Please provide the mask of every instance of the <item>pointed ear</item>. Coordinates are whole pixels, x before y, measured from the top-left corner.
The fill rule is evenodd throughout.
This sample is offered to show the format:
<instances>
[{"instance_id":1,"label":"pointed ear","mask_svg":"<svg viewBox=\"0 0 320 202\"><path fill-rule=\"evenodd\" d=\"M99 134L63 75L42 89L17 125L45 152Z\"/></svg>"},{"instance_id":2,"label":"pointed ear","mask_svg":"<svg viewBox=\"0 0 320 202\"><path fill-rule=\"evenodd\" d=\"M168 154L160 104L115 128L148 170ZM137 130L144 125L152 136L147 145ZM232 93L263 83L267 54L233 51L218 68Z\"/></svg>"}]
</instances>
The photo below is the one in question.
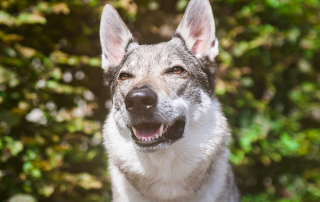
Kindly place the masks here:
<instances>
[{"instance_id":1,"label":"pointed ear","mask_svg":"<svg viewBox=\"0 0 320 202\"><path fill-rule=\"evenodd\" d=\"M218 54L218 41L215 36L215 24L211 7L209 0L191 0L188 5L184 15L178 27L176 32L176 36L180 36L184 40L185 44L191 53L200 58L208 57L211 62Z\"/></svg>"},{"instance_id":2,"label":"pointed ear","mask_svg":"<svg viewBox=\"0 0 320 202\"><path fill-rule=\"evenodd\" d=\"M102 48L102 67L107 71L112 67L119 65L123 59L126 52L130 48L138 45L134 41L131 33L115 9L111 5L107 4L104 8L102 14L100 26L100 40Z\"/></svg>"}]
</instances>

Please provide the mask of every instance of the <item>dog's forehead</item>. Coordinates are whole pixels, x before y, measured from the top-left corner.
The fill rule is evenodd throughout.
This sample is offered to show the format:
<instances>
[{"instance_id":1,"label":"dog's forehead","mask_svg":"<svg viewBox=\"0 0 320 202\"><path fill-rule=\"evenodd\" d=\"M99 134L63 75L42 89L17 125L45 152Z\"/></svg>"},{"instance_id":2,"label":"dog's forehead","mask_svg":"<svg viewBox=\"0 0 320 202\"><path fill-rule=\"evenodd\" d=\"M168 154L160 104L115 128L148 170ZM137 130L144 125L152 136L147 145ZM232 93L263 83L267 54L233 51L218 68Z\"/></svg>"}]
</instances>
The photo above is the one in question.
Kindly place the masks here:
<instances>
[{"instance_id":1,"label":"dog's forehead","mask_svg":"<svg viewBox=\"0 0 320 202\"><path fill-rule=\"evenodd\" d=\"M166 65L171 65L172 61L179 60L179 56L178 51L176 47L170 44L170 42L163 42L165 43L161 43L153 45L142 45L135 49L129 53L123 66L126 67L131 68L129 69L133 68L144 67L142 68L150 67L154 67Z\"/></svg>"}]
</instances>

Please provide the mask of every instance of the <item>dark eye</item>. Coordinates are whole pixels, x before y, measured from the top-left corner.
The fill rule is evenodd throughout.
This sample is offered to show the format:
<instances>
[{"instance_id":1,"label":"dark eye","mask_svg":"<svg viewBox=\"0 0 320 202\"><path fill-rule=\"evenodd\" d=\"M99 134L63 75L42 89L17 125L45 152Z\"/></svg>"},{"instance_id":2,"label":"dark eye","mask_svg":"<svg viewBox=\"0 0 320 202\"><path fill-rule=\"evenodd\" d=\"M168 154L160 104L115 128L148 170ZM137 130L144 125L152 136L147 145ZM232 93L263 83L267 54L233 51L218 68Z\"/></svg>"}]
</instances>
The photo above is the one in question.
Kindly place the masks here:
<instances>
[{"instance_id":1,"label":"dark eye","mask_svg":"<svg viewBox=\"0 0 320 202\"><path fill-rule=\"evenodd\" d=\"M125 80L133 76L129 75L131 74L125 73L120 73L119 78L119 80Z\"/></svg>"},{"instance_id":2,"label":"dark eye","mask_svg":"<svg viewBox=\"0 0 320 202\"><path fill-rule=\"evenodd\" d=\"M176 66L172 68L172 73L176 74L180 74L186 71L184 70L186 69L181 68L183 67Z\"/></svg>"}]
</instances>

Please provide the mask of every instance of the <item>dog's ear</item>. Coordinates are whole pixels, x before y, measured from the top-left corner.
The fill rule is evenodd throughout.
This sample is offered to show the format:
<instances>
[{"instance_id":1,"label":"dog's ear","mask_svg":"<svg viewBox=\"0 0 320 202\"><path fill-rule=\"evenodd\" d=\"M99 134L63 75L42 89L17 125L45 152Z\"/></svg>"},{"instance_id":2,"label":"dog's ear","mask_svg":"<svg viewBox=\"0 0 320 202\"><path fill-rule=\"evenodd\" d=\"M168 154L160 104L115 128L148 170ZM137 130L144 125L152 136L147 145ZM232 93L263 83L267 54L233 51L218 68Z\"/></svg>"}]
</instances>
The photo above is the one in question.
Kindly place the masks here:
<instances>
[{"instance_id":1,"label":"dog's ear","mask_svg":"<svg viewBox=\"0 0 320 202\"><path fill-rule=\"evenodd\" d=\"M212 62L218 54L218 41L215 35L215 24L211 7L209 0L191 0L188 5L184 15L177 29L175 36L181 37L184 41L189 51L197 57L199 58L203 58L207 57Z\"/></svg>"},{"instance_id":2,"label":"dog's ear","mask_svg":"<svg viewBox=\"0 0 320 202\"><path fill-rule=\"evenodd\" d=\"M119 65L123 59L125 54L127 50L139 45L133 41L133 36L121 18L118 13L111 5L107 4L104 8L102 14L100 26L100 40L102 48L102 67L107 71L112 67Z\"/></svg>"}]
</instances>

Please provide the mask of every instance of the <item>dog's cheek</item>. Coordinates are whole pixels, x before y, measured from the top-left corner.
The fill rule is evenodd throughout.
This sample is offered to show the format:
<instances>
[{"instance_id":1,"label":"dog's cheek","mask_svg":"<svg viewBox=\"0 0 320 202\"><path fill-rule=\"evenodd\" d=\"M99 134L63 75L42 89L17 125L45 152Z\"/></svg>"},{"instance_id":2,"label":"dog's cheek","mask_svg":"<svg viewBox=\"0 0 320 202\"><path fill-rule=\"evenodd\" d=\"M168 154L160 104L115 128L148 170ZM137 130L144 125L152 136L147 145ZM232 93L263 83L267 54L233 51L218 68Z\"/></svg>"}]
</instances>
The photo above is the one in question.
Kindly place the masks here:
<instances>
[{"instance_id":1,"label":"dog's cheek","mask_svg":"<svg viewBox=\"0 0 320 202\"><path fill-rule=\"evenodd\" d=\"M192 82L188 82L183 85L180 86L177 90L177 95L182 98L183 98L192 104L197 104L201 103L201 93L202 89L194 83Z\"/></svg>"}]
</instances>

